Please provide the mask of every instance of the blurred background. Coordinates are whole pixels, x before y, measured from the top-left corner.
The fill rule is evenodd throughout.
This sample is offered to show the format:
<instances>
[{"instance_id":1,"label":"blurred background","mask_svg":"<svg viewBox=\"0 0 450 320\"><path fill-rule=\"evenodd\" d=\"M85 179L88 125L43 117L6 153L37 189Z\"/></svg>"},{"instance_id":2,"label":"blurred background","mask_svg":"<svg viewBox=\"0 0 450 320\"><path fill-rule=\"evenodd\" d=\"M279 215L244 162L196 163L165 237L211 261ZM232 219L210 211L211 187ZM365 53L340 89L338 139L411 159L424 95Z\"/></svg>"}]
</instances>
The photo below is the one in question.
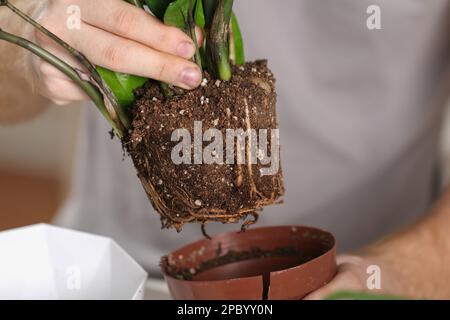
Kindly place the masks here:
<instances>
[{"instance_id":1,"label":"blurred background","mask_svg":"<svg viewBox=\"0 0 450 320\"><path fill-rule=\"evenodd\" d=\"M28 121L16 124L0 126L0 230L41 222L47 222L51 220L67 194L68 184L71 178L71 171L77 132L82 107L73 105L64 107L53 106L37 117Z\"/></svg>"},{"instance_id":2,"label":"blurred background","mask_svg":"<svg viewBox=\"0 0 450 320\"><path fill-rule=\"evenodd\" d=\"M49 222L62 204L68 192L68 187L71 176L76 139L83 106L76 105L63 107L53 105L45 112L33 119L19 124L0 126L0 230L7 229L42 222ZM446 184L450 176L450 117L449 106L447 110L443 123L440 153L441 153L443 184Z\"/></svg>"}]
</instances>

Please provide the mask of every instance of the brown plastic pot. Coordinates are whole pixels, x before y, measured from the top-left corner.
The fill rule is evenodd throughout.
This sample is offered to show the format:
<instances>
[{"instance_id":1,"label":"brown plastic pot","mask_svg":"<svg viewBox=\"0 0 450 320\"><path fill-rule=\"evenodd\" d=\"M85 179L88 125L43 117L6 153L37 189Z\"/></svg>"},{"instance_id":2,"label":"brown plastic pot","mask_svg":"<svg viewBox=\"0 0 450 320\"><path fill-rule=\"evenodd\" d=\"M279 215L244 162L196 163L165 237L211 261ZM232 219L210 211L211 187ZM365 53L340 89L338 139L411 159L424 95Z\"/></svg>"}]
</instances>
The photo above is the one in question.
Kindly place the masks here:
<instances>
[{"instance_id":1,"label":"brown plastic pot","mask_svg":"<svg viewBox=\"0 0 450 320\"><path fill-rule=\"evenodd\" d=\"M299 226L286 226L251 229L243 233L227 233L216 236L211 240L204 239L186 246L171 253L162 265L162 270L173 298L180 300L297 300L328 283L336 275L336 253L335 240L332 234L318 229ZM203 262L212 260L231 252L248 252L255 248L271 251L282 248L290 248L296 250L297 255L275 255L232 262L199 272L194 272ZM168 265L178 270L192 270L193 276L190 280L180 280L170 275Z\"/></svg>"}]
</instances>

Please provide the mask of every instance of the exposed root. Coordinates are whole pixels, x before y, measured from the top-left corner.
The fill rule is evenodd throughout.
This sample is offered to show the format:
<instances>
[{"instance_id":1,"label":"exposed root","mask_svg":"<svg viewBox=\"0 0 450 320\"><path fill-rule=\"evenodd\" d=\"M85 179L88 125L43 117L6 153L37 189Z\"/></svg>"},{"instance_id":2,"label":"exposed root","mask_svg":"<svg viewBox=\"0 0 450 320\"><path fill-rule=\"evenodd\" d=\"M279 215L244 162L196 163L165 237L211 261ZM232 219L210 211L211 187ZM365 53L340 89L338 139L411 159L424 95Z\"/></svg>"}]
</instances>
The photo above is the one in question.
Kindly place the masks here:
<instances>
[{"instance_id":1,"label":"exposed root","mask_svg":"<svg viewBox=\"0 0 450 320\"><path fill-rule=\"evenodd\" d=\"M259 219L259 214L255 213L252 214L253 220L248 220L244 222L241 228L241 232L245 232L251 226L257 223Z\"/></svg>"},{"instance_id":2,"label":"exposed root","mask_svg":"<svg viewBox=\"0 0 450 320\"><path fill-rule=\"evenodd\" d=\"M245 109L245 119L247 132L249 133L248 143L246 145L247 168L248 170L248 178L250 185L250 197L252 198L254 192L260 198L264 198L264 197L258 190L254 181L253 176L253 164L251 151L252 149L252 138L251 129L252 129L249 110L248 102L246 98L244 99Z\"/></svg>"},{"instance_id":3,"label":"exposed root","mask_svg":"<svg viewBox=\"0 0 450 320\"><path fill-rule=\"evenodd\" d=\"M202 223L202 233L206 238L210 238L205 231L205 221L217 222L234 223L249 215L255 219L246 221L241 228L243 232L258 221L259 213L263 207L274 203L275 197L273 193L271 198L262 198L256 202L256 208L243 208L235 212L230 213L220 209L206 208L197 208L188 195L183 190L177 189L177 192L172 201L180 201L184 205L185 211L181 214L170 209L165 203L151 182L139 175L140 179L149 199L155 208L161 214L162 228L175 228L179 233L183 225L188 223L197 222Z\"/></svg>"},{"instance_id":4,"label":"exposed root","mask_svg":"<svg viewBox=\"0 0 450 320\"><path fill-rule=\"evenodd\" d=\"M208 233L206 231L206 223L202 223L201 228L202 233L205 238L211 240L213 239L208 235Z\"/></svg>"},{"instance_id":5,"label":"exposed root","mask_svg":"<svg viewBox=\"0 0 450 320\"><path fill-rule=\"evenodd\" d=\"M235 180L235 184L238 189L239 189L242 187L244 179L243 177L242 162L243 162L241 156L241 148L240 139L237 139L236 146L236 168L237 176Z\"/></svg>"}]
</instances>

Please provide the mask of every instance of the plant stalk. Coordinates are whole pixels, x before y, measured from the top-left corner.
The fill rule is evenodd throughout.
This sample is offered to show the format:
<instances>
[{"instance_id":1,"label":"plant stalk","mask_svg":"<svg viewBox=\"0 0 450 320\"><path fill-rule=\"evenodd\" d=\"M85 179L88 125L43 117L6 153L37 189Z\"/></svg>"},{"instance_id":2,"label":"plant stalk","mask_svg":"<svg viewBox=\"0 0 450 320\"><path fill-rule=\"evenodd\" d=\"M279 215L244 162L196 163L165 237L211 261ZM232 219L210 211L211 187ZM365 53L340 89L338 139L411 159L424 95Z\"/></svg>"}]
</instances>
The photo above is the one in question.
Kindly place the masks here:
<instances>
[{"instance_id":1,"label":"plant stalk","mask_svg":"<svg viewBox=\"0 0 450 320\"><path fill-rule=\"evenodd\" d=\"M233 0L219 0L214 16L211 27L208 34L208 44L207 49L209 58L214 66L218 77L222 80L226 81L230 80L232 75L230 62L229 47L229 33L231 16L232 14Z\"/></svg>"},{"instance_id":2,"label":"plant stalk","mask_svg":"<svg viewBox=\"0 0 450 320\"><path fill-rule=\"evenodd\" d=\"M81 72L76 70L66 63L46 50L27 40L4 31L0 28L0 40L4 40L11 43L19 46L29 51L49 63L67 76L83 90L92 100L96 105L100 111L114 129L120 138L122 138L124 133L123 128L119 128L111 117L104 103L103 96L96 86L87 81L82 79L83 76Z\"/></svg>"},{"instance_id":3,"label":"plant stalk","mask_svg":"<svg viewBox=\"0 0 450 320\"><path fill-rule=\"evenodd\" d=\"M193 40L196 50L195 49L194 61L199 67L202 72L203 70L202 61L200 53L200 46L199 46L196 34L196 25L194 19L194 11L193 0L190 0L189 5L188 15L187 22L191 39Z\"/></svg>"},{"instance_id":4,"label":"plant stalk","mask_svg":"<svg viewBox=\"0 0 450 320\"><path fill-rule=\"evenodd\" d=\"M13 5L7 0L1 0L0 5L4 5L17 15L24 20L29 23L38 30L54 41L59 45L65 49L71 54L85 67L96 77L101 78L95 68L83 54L72 47L65 42L53 33L41 25L36 21L24 13L19 9Z\"/></svg>"},{"instance_id":5,"label":"plant stalk","mask_svg":"<svg viewBox=\"0 0 450 320\"><path fill-rule=\"evenodd\" d=\"M173 96L174 94L173 90L171 88L168 84L163 82L159 82L159 85L162 92L165 98L169 98Z\"/></svg>"},{"instance_id":6,"label":"plant stalk","mask_svg":"<svg viewBox=\"0 0 450 320\"><path fill-rule=\"evenodd\" d=\"M198 1L203 1L203 5L205 18L205 29L209 30L211 28L213 17L214 19L214 14L216 10L217 6L218 0L200 0Z\"/></svg>"},{"instance_id":7,"label":"plant stalk","mask_svg":"<svg viewBox=\"0 0 450 320\"><path fill-rule=\"evenodd\" d=\"M7 0L0 0L0 6L5 6L21 18L30 24L66 50L82 64L88 72L91 79L96 85L103 95L104 104L110 116L106 120L112 120L117 122L114 128L130 128L130 122L128 117L119 105L115 96L108 86L101 77L93 64L80 52L69 45L53 33L41 25L12 4ZM123 135L124 130L122 129L121 131Z\"/></svg>"}]
</instances>

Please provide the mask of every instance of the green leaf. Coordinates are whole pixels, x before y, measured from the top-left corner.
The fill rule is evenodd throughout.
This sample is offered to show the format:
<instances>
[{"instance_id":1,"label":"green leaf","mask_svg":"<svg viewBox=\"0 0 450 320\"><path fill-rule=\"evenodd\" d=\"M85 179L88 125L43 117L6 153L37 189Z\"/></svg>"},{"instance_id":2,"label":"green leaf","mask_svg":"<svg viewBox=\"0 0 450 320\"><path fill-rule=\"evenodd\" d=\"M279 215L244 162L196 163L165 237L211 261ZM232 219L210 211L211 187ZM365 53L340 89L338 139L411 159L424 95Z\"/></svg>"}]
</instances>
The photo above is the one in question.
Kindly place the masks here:
<instances>
[{"instance_id":1,"label":"green leaf","mask_svg":"<svg viewBox=\"0 0 450 320\"><path fill-rule=\"evenodd\" d=\"M134 103L136 99L134 94L134 90L138 88L143 86L147 80L146 78L120 73L115 72L105 68L99 67L95 67L101 76L110 88L117 99L121 107L126 110Z\"/></svg>"},{"instance_id":2,"label":"green leaf","mask_svg":"<svg viewBox=\"0 0 450 320\"><path fill-rule=\"evenodd\" d=\"M230 34L230 59L235 65L239 66L245 63L245 55L244 44L242 35L238 21L236 16L233 12L230 24L231 31Z\"/></svg>"},{"instance_id":3,"label":"green leaf","mask_svg":"<svg viewBox=\"0 0 450 320\"><path fill-rule=\"evenodd\" d=\"M163 21L165 13L168 7L174 0L145 0L145 2L151 11L156 17L162 21Z\"/></svg>"},{"instance_id":4,"label":"green leaf","mask_svg":"<svg viewBox=\"0 0 450 320\"><path fill-rule=\"evenodd\" d=\"M193 7L195 9L194 14L194 18L195 24L203 29L205 26L205 19L202 2L195 0L178 0L173 2L168 6L164 16L164 23L168 25L177 27L185 31L188 30L189 23L188 18L190 1L192 1Z\"/></svg>"},{"instance_id":5,"label":"green leaf","mask_svg":"<svg viewBox=\"0 0 450 320\"><path fill-rule=\"evenodd\" d=\"M403 298L394 296L380 295L373 294L367 293L361 293L353 292L341 291L343 292L338 292L331 295L326 298L325 300L406 300Z\"/></svg>"},{"instance_id":6,"label":"green leaf","mask_svg":"<svg viewBox=\"0 0 450 320\"><path fill-rule=\"evenodd\" d=\"M197 26L199 26L202 30L204 29L206 24L204 10L203 6L203 2L201 0L197 0L199 1L196 1L195 11L194 15L195 15L194 19Z\"/></svg>"},{"instance_id":7,"label":"green leaf","mask_svg":"<svg viewBox=\"0 0 450 320\"><path fill-rule=\"evenodd\" d=\"M164 15L164 23L167 25L173 26L186 31L188 25L187 18L189 7L189 0L178 0L173 2L168 6L166 11Z\"/></svg>"}]
</instances>

